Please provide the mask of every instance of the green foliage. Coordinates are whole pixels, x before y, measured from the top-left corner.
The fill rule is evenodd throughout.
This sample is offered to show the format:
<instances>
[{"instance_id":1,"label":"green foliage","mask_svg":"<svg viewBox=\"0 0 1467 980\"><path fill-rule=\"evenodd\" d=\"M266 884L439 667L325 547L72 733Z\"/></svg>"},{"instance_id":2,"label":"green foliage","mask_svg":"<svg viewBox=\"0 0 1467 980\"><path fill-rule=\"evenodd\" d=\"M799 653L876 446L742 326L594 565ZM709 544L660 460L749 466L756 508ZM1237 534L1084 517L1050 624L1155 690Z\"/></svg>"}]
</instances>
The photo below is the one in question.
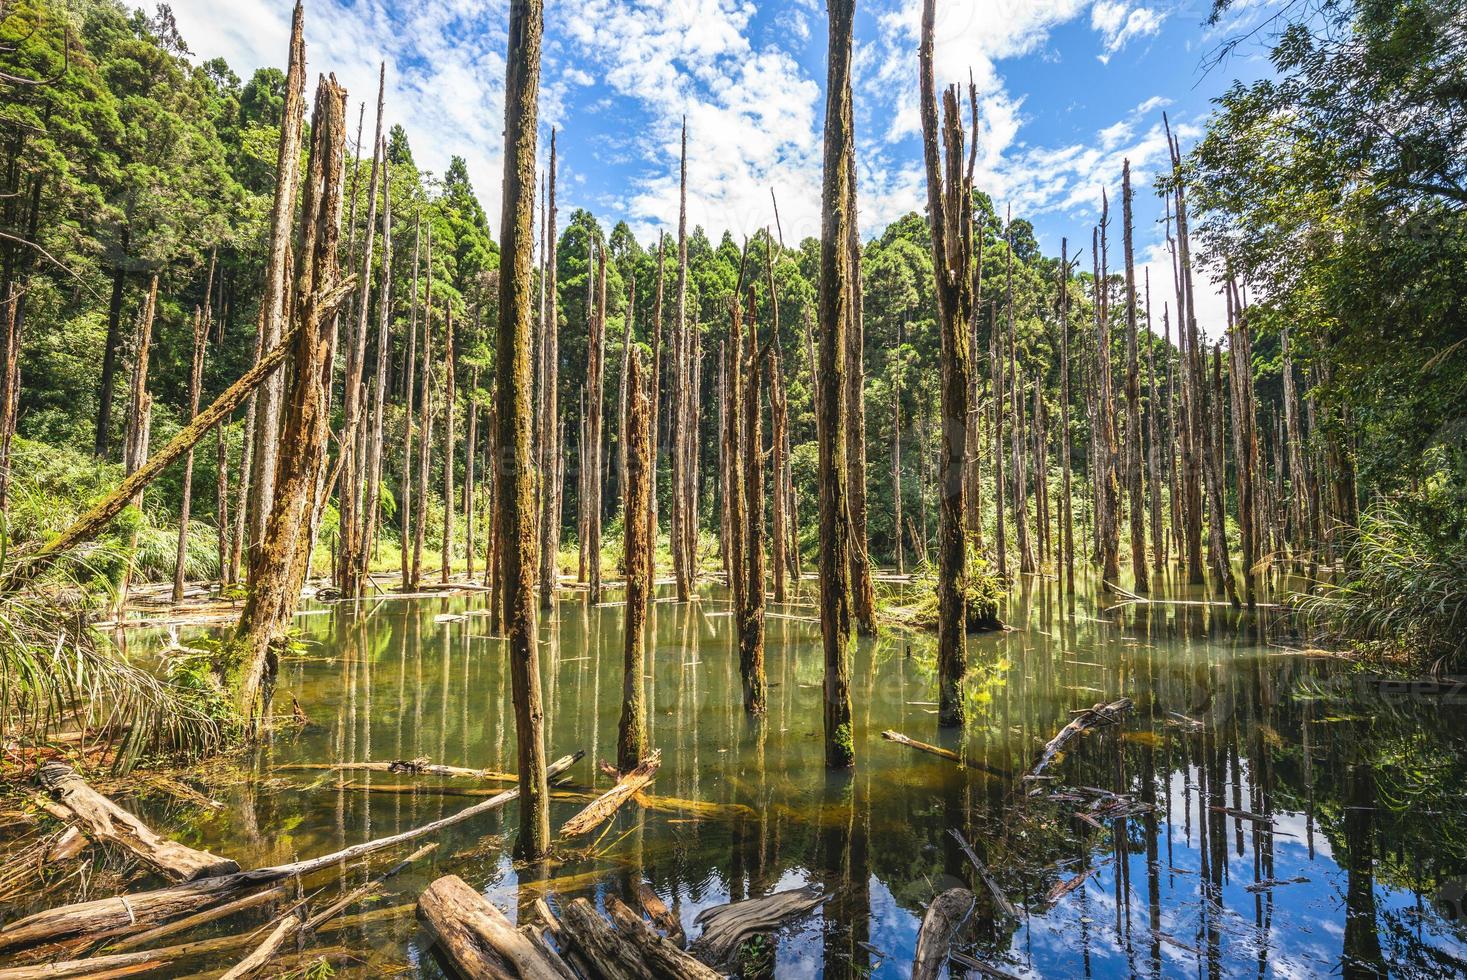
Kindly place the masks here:
<instances>
[{"instance_id":1,"label":"green foliage","mask_svg":"<svg viewBox=\"0 0 1467 980\"><path fill-rule=\"evenodd\" d=\"M1344 574L1338 581L1322 583L1314 593L1295 597L1305 623L1330 636L1346 638L1382 654L1429 662L1436 669L1458 669L1467 663L1467 552L1462 541L1446 547L1389 501L1382 499L1364 514Z\"/></svg>"}]
</instances>

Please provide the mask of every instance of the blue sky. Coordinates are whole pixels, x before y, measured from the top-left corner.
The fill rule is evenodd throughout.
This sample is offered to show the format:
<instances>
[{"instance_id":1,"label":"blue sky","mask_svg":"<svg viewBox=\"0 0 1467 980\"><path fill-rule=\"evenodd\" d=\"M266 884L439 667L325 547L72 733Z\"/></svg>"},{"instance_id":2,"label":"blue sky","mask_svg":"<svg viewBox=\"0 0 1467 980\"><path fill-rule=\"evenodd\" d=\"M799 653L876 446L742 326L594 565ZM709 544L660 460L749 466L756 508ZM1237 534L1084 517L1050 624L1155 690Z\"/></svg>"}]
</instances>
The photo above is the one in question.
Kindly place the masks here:
<instances>
[{"instance_id":1,"label":"blue sky","mask_svg":"<svg viewBox=\"0 0 1467 980\"><path fill-rule=\"evenodd\" d=\"M645 243L677 225L677 127L685 114L689 125L690 219L716 237L728 229L739 237L772 221L769 188L776 188L786 241L818 233L827 11L819 0L547 0L541 122L559 127L561 219L586 206L607 223L625 218ZM1268 69L1256 44L1206 72L1206 57L1222 39L1266 15L1273 0L1243 0L1228 24L1206 27L1208 0L938 0L936 61L939 84L976 79L980 94L979 187L1033 222L1044 249L1057 253L1062 234L1087 248L1103 185L1117 201L1122 159L1130 158L1136 187L1137 252L1151 267L1157 295L1171 291L1153 175L1167 158L1160 117L1165 108L1186 146L1198 136L1212 99L1237 77L1250 78ZM374 94L377 62L387 61L387 120L405 126L421 166L441 173L452 153L462 155L498 234L506 0L306 0L306 37L310 73L334 71L357 102ZM925 200L916 109L916 43L921 0L858 0L855 90L862 232L869 237ZM244 78L258 65L283 64L291 0L173 0L174 11L196 57L224 56ZM1198 312L1205 328L1217 332L1221 303L1206 302Z\"/></svg>"}]
</instances>

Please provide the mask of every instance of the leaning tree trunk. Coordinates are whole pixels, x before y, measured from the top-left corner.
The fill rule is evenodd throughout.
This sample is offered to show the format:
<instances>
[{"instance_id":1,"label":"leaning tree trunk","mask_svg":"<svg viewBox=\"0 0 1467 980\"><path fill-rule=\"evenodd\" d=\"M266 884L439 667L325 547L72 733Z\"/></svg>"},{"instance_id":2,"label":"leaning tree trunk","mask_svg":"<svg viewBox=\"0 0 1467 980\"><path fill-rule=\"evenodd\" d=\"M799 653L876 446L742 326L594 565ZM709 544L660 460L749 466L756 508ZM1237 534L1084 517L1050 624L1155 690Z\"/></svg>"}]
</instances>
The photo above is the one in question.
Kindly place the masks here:
<instances>
[{"instance_id":1,"label":"leaning tree trunk","mask_svg":"<svg viewBox=\"0 0 1467 980\"><path fill-rule=\"evenodd\" d=\"M849 576L852 557L852 533L848 491L846 376L851 315L850 225L855 219L849 185L854 152L851 80L852 34L855 0L828 0L829 46L822 190L822 228L818 293L821 379L817 414L820 511L820 613L824 654L824 743L827 768L847 768L854 764L850 678L852 600Z\"/></svg>"},{"instance_id":2,"label":"leaning tree trunk","mask_svg":"<svg viewBox=\"0 0 1467 980\"><path fill-rule=\"evenodd\" d=\"M289 318L290 265L305 109L306 69L302 3L298 0L294 7L282 119L277 150L276 173L264 288L261 298L261 350L269 350L278 345ZM246 564L250 586L256 582L255 560L273 504L276 483L282 408L286 382L285 371L266 380L257 400L250 484L253 489L247 519Z\"/></svg>"},{"instance_id":3,"label":"leaning tree trunk","mask_svg":"<svg viewBox=\"0 0 1467 980\"><path fill-rule=\"evenodd\" d=\"M933 60L935 0L924 0L919 50L923 152L927 178L929 211L932 216L932 250L941 342L942 455L938 484L940 497L938 598L939 602L938 676L940 725L957 726L965 721L961 685L966 669L966 576L963 491L967 437L971 327L974 310L973 279L968 271L973 260L974 227L971 162L964 173L963 133L956 87L944 90L942 127L939 131ZM973 140L978 137L975 105Z\"/></svg>"},{"instance_id":4,"label":"leaning tree trunk","mask_svg":"<svg viewBox=\"0 0 1467 980\"><path fill-rule=\"evenodd\" d=\"M235 702L248 728L253 731L265 715L262 694L274 671L274 647L291 621L309 562L309 525L329 436L328 390L331 379L329 323L353 284L352 278L340 279L337 261L341 203L340 177L344 153L344 116L346 92L332 78L319 81L311 127L312 145L301 216L301 230L293 304L297 331L293 348L294 379L287 407L275 492L256 564L255 580L235 634L241 674Z\"/></svg>"},{"instance_id":5,"label":"leaning tree trunk","mask_svg":"<svg viewBox=\"0 0 1467 980\"><path fill-rule=\"evenodd\" d=\"M533 461L531 457L532 397L530 354L534 184L543 8L541 0L517 0L511 5L505 92L505 138L496 387L499 461L495 469L499 484L497 521L502 550L499 564L516 725L520 795L520 834L517 851L525 858L540 858L549 844L548 795L544 738L544 718L535 622Z\"/></svg>"}]
</instances>

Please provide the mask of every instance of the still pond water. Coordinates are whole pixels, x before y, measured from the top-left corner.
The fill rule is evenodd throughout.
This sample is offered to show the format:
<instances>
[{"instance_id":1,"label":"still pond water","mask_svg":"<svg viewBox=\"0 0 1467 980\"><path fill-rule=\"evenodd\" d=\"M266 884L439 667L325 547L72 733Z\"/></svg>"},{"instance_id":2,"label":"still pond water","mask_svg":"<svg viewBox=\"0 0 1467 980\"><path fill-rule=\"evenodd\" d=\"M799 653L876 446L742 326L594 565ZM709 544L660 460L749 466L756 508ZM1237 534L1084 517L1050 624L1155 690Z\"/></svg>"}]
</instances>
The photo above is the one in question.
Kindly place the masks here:
<instances>
[{"instance_id":1,"label":"still pond water","mask_svg":"<svg viewBox=\"0 0 1467 980\"><path fill-rule=\"evenodd\" d=\"M345 947L358 962L337 968L346 976L444 975L410 904L435 876L457 873L514 917L535 900L620 895L640 876L679 914L690 937L700 908L809 883L826 891L828 903L772 937L778 977L907 976L924 907L937 892L960 883L980 896L957 949L1016 976L1437 976L1467 973L1466 694L1449 688L1382 682L1338 659L1303 652L1267 609L1251 615L1208 605L1117 603L1091 589L1070 600L1046 583L1015 594L1004 613L1012 632L970 637L969 724L961 737L936 727L933 639L893 629L860 644L852 667L857 769L834 775L822 768L820 639L812 596L770 607L767 644L769 712L761 722L742 713L728 595L709 587L695 603L655 602L646 682L650 743L663 752L654 795L724 805L715 815L626 806L602 833L560 850L549 881L521 879L508 854L517 816L513 807L446 832L433 856L393 879L385 897L320 942ZM326 772L280 769L293 763L413 759L511 772L516 766L509 675L502 642L491 634L484 596L311 607L298 621L307 650L283 665L278 703L294 695L315 724L259 750L257 783L216 792L225 809L193 819L190 840L253 867L312 856L428 822L471 804L466 781L376 772ZM622 607L569 594L540 625L549 758L585 750L569 781L582 791L609 785L594 763L614 756L621 695ZM1090 735L1041 783L1018 779L1074 710L1125 695L1137 705L1123 726ZM949 829L969 840L1018 914L1003 915ZM886 728L961 751L967 767L881 739ZM584 797L553 802L552 831L583 805Z\"/></svg>"}]
</instances>

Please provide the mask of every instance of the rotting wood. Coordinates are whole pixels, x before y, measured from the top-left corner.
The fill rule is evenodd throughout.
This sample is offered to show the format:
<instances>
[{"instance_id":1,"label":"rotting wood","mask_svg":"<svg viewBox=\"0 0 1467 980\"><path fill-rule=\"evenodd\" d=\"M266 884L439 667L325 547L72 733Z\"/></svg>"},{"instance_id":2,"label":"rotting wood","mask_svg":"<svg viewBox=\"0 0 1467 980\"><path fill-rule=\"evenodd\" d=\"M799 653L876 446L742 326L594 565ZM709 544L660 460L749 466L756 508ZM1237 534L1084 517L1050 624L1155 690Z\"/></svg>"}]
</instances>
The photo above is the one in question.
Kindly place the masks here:
<instances>
[{"instance_id":1,"label":"rotting wood","mask_svg":"<svg viewBox=\"0 0 1467 980\"><path fill-rule=\"evenodd\" d=\"M114 952L123 952L144 947L150 943L170 935L174 935L245 910L288 897L291 891L289 886L282 885L247 896L168 923L128 937L110 945L109 949Z\"/></svg>"},{"instance_id":2,"label":"rotting wood","mask_svg":"<svg viewBox=\"0 0 1467 980\"><path fill-rule=\"evenodd\" d=\"M709 908L699 913L694 922L702 927L702 934L690 945L690 952L704 962L718 964L727 962L744 939L757 933L768 932L822 904L828 897L812 887L808 886L779 892L766 896Z\"/></svg>"},{"instance_id":3,"label":"rotting wood","mask_svg":"<svg viewBox=\"0 0 1467 980\"><path fill-rule=\"evenodd\" d=\"M456 875L448 875L434 881L418 900L418 914L433 933L440 947L463 975L471 977L518 977L522 980L569 980L525 935L516 930L503 913Z\"/></svg>"},{"instance_id":4,"label":"rotting wood","mask_svg":"<svg viewBox=\"0 0 1467 980\"><path fill-rule=\"evenodd\" d=\"M486 769L478 769L430 763L425 759L383 761L381 762L301 763L275 766L272 771L362 771L385 772L397 774L423 774L493 781L517 781L518 775Z\"/></svg>"},{"instance_id":5,"label":"rotting wood","mask_svg":"<svg viewBox=\"0 0 1467 980\"><path fill-rule=\"evenodd\" d=\"M665 974L654 974L644 959L639 949L610 926L584 898L577 898L562 908L560 938L594 965L595 975L605 980L655 980Z\"/></svg>"},{"instance_id":6,"label":"rotting wood","mask_svg":"<svg viewBox=\"0 0 1467 980\"><path fill-rule=\"evenodd\" d=\"M1016 975L988 965L969 955L956 950L949 950L948 959L953 963L971 973L975 973L993 980L1017 980Z\"/></svg>"},{"instance_id":7,"label":"rotting wood","mask_svg":"<svg viewBox=\"0 0 1467 980\"><path fill-rule=\"evenodd\" d=\"M1071 741L1092 728L1118 723L1120 719L1133 705L1131 699L1123 697L1108 704L1100 703L1081 711L1053 738L1048 742L1028 775L1033 778L1041 775L1055 760Z\"/></svg>"},{"instance_id":8,"label":"rotting wood","mask_svg":"<svg viewBox=\"0 0 1467 980\"><path fill-rule=\"evenodd\" d=\"M598 826L607 819L639 790L651 782L660 764L660 750L653 750L636 768L622 776L616 785L593 801L564 824L559 834L563 838L575 837L586 833Z\"/></svg>"},{"instance_id":9,"label":"rotting wood","mask_svg":"<svg viewBox=\"0 0 1467 980\"><path fill-rule=\"evenodd\" d=\"M224 974L222 980L241 980L254 974L265 967L275 955L303 926L298 914L293 913L284 916L266 938L239 963Z\"/></svg>"},{"instance_id":10,"label":"rotting wood","mask_svg":"<svg viewBox=\"0 0 1467 980\"><path fill-rule=\"evenodd\" d=\"M204 851L199 851L160 836L135 816L92 788L71 766L60 762L49 762L41 767L40 776L43 785L67 807L93 838L117 844L131 851L156 870L173 880L185 882L207 877L231 874L239 870L238 862Z\"/></svg>"},{"instance_id":11,"label":"rotting wood","mask_svg":"<svg viewBox=\"0 0 1467 980\"><path fill-rule=\"evenodd\" d=\"M645 964L659 980L721 980L722 975L699 961L681 949L672 941L658 934L638 915L614 896L606 896L605 907L608 915L619 933L639 951Z\"/></svg>"},{"instance_id":12,"label":"rotting wood","mask_svg":"<svg viewBox=\"0 0 1467 980\"><path fill-rule=\"evenodd\" d=\"M986 865L979 857L961 833L955 828L949 828L948 832L957 842L990 893L997 907L1003 914L1012 918L1018 918L1020 913L1011 902L992 876Z\"/></svg>"},{"instance_id":13,"label":"rotting wood","mask_svg":"<svg viewBox=\"0 0 1467 980\"><path fill-rule=\"evenodd\" d=\"M975 902L973 892L956 886L935 897L924 915L918 935L911 976L913 980L936 980L947 957L953 937L971 912Z\"/></svg>"},{"instance_id":14,"label":"rotting wood","mask_svg":"<svg viewBox=\"0 0 1467 980\"><path fill-rule=\"evenodd\" d=\"M680 920L645 880L637 883L637 900L643 911L659 927L670 940L680 947L686 946L686 935Z\"/></svg>"},{"instance_id":15,"label":"rotting wood","mask_svg":"<svg viewBox=\"0 0 1467 980\"><path fill-rule=\"evenodd\" d=\"M944 758L961 764L963 760L957 752L919 741L894 730L887 730L880 733L883 739Z\"/></svg>"},{"instance_id":16,"label":"rotting wood","mask_svg":"<svg viewBox=\"0 0 1467 980\"><path fill-rule=\"evenodd\" d=\"M208 878L156 890L77 903L40 912L0 928L0 952L83 934L99 939L164 922L191 913L261 884L271 884L293 876L305 877L321 870L417 839L500 808L520 797L516 786L448 816L413 829L311 859L288 864ZM585 754L580 752L560 758L546 770L551 778L567 770Z\"/></svg>"}]
</instances>

